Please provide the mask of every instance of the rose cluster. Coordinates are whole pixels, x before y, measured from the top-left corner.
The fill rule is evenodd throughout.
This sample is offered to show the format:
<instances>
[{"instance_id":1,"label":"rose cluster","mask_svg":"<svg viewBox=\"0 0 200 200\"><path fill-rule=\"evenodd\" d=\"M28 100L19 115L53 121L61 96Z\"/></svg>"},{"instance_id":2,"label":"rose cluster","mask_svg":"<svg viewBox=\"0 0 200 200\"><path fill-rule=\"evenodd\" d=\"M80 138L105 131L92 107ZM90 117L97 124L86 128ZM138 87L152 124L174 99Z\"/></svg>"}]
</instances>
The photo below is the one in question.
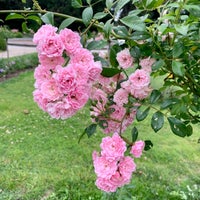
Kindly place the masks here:
<instances>
[{"instance_id":1,"label":"rose cluster","mask_svg":"<svg viewBox=\"0 0 200 200\"><path fill-rule=\"evenodd\" d=\"M156 61L151 58L145 58L140 60L140 67L133 71L130 75L125 77L123 73L118 74L112 77L104 77L100 75L97 83L92 85L93 87L90 98L92 101L91 112L90 114L94 122L98 123L106 134L115 132L119 133L123 133L129 125L131 125L134 120L137 110L140 105L140 101L144 99L149 95L151 91L150 82L150 76L152 64ZM124 71L129 68L134 69L134 59L131 55L129 49L126 48L118 53L117 54L117 60L119 64L119 68L123 69Z\"/></svg>"},{"instance_id":2,"label":"rose cluster","mask_svg":"<svg viewBox=\"0 0 200 200\"><path fill-rule=\"evenodd\" d=\"M67 28L63 29L58 33L57 28L51 25L43 25L34 35L33 41L37 46L38 55L40 64L35 70L34 77L36 79L35 84L35 90L33 93L35 101L41 109L50 114L51 117L65 119L70 117L83 107L89 99L93 82L97 80L102 70L101 63L99 62L95 62L92 53L86 49L82 47L79 34Z\"/></svg>"},{"instance_id":3,"label":"rose cluster","mask_svg":"<svg viewBox=\"0 0 200 200\"><path fill-rule=\"evenodd\" d=\"M101 148L101 152L100 154L94 150L93 155L93 160L96 176L97 174L96 186L100 189L106 192L114 192L120 187L124 186L125 184L129 184L132 176L132 174L136 169L136 165L133 158L130 156L126 156L124 155L127 149L126 144L122 138L116 133L111 137L106 137L102 139L102 142L100 146ZM132 145L130 153L131 152L132 153L134 157L140 157L144 148L144 142L142 141L138 141Z\"/></svg>"}]
</instances>

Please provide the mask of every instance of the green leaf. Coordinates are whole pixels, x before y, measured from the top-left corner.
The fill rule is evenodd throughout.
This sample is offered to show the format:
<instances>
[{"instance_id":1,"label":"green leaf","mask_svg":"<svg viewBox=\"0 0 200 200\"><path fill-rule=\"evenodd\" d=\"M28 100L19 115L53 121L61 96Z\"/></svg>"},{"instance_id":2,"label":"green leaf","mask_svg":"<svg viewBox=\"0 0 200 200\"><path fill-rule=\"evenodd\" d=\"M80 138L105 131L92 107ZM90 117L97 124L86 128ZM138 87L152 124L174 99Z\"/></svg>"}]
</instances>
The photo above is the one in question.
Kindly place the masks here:
<instances>
[{"instance_id":1,"label":"green leaf","mask_svg":"<svg viewBox=\"0 0 200 200\"><path fill-rule=\"evenodd\" d=\"M134 127L131 132L132 134L132 142L135 142L137 139L138 135L138 131L136 127Z\"/></svg>"},{"instance_id":2,"label":"green leaf","mask_svg":"<svg viewBox=\"0 0 200 200\"><path fill-rule=\"evenodd\" d=\"M105 33L105 37L108 38L109 38L111 30L112 30L113 25L111 24L112 20L113 19L111 19L107 21L104 26L103 29Z\"/></svg>"},{"instance_id":3,"label":"green leaf","mask_svg":"<svg viewBox=\"0 0 200 200\"><path fill-rule=\"evenodd\" d=\"M67 27L73 23L75 20L76 22L76 19L72 17L67 19L66 19L63 21L62 22L59 27L59 31Z\"/></svg>"},{"instance_id":4,"label":"green leaf","mask_svg":"<svg viewBox=\"0 0 200 200\"><path fill-rule=\"evenodd\" d=\"M88 50L95 50L104 48L107 44L108 43L104 40L101 40L97 41L93 41L88 44L87 47Z\"/></svg>"},{"instance_id":5,"label":"green leaf","mask_svg":"<svg viewBox=\"0 0 200 200\"><path fill-rule=\"evenodd\" d=\"M87 134L88 138L90 137L96 132L97 124L94 123L85 128L84 132L83 132L79 138L78 143L80 143L80 141L85 134Z\"/></svg>"},{"instance_id":6,"label":"green leaf","mask_svg":"<svg viewBox=\"0 0 200 200\"><path fill-rule=\"evenodd\" d=\"M170 108L171 107L175 104L179 103L180 100L176 98L171 98L169 99L165 99L162 103L160 107L162 109Z\"/></svg>"},{"instance_id":7,"label":"green leaf","mask_svg":"<svg viewBox=\"0 0 200 200\"><path fill-rule=\"evenodd\" d=\"M163 67L165 64L164 60L161 59L157 61L152 65L152 70L155 71Z\"/></svg>"},{"instance_id":8,"label":"green leaf","mask_svg":"<svg viewBox=\"0 0 200 200\"><path fill-rule=\"evenodd\" d=\"M91 0L86 0L86 2L90 5L91 4Z\"/></svg>"},{"instance_id":9,"label":"green leaf","mask_svg":"<svg viewBox=\"0 0 200 200\"><path fill-rule=\"evenodd\" d=\"M82 18L83 22L87 27L89 25L91 20L92 20L93 15L93 11L92 7L88 7L84 9L82 13Z\"/></svg>"},{"instance_id":10,"label":"green leaf","mask_svg":"<svg viewBox=\"0 0 200 200\"><path fill-rule=\"evenodd\" d=\"M146 29L145 23L140 19L141 18L135 15L129 15L127 16L123 17L125 18L120 19L120 22L132 29L136 31L145 31Z\"/></svg>"},{"instance_id":11,"label":"green leaf","mask_svg":"<svg viewBox=\"0 0 200 200\"><path fill-rule=\"evenodd\" d=\"M161 96L161 92L158 90L154 89L151 93L149 100L150 104L153 104L157 102Z\"/></svg>"},{"instance_id":12,"label":"green leaf","mask_svg":"<svg viewBox=\"0 0 200 200\"><path fill-rule=\"evenodd\" d=\"M9 20L18 19L24 19L24 16L20 14L14 13L12 13L8 15L5 20Z\"/></svg>"},{"instance_id":13,"label":"green leaf","mask_svg":"<svg viewBox=\"0 0 200 200\"><path fill-rule=\"evenodd\" d=\"M172 131L175 135L177 135L181 137L184 137L188 135L188 131L190 135L191 131L190 127L188 127L180 120L176 118L172 117L169 117L167 118L170 125L170 127Z\"/></svg>"},{"instance_id":14,"label":"green leaf","mask_svg":"<svg viewBox=\"0 0 200 200\"><path fill-rule=\"evenodd\" d=\"M89 137L90 137L96 132L97 124L92 124L88 126L85 130L85 131L88 136Z\"/></svg>"},{"instance_id":15,"label":"green leaf","mask_svg":"<svg viewBox=\"0 0 200 200\"><path fill-rule=\"evenodd\" d=\"M116 13L128 3L131 1L129 0L119 0L116 7L115 8L115 13Z\"/></svg>"},{"instance_id":16,"label":"green leaf","mask_svg":"<svg viewBox=\"0 0 200 200\"><path fill-rule=\"evenodd\" d=\"M132 33L131 38L133 40L143 40L147 39L151 37L149 33L145 31L140 32L142 31L136 31Z\"/></svg>"},{"instance_id":17,"label":"green leaf","mask_svg":"<svg viewBox=\"0 0 200 200\"><path fill-rule=\"evenodd\" d=\"M35 21L37 23L40 25L42 24L41 18L35 15L28 15L30 16L26 17L26 19Z\"/></svg>"},{"instance_id":18,"label":"green leaf","mask_svg":"<svg viewBox=\"0 0 200 200\"><path fill-rule=\"evenodd\" d=\"M99 12L95 14L93 18L99 20L97 19L101 19L105 17L105 15L106 17L108 13L100 12Z\"/></svg>"},{"instance_id":19,"label":"green leaf","mask_svg":"<svg viewBox=\"0 0 200 200\"><path fill-rule=\"evenodd\" d=\"M117 56L117 54L120 50L121 52L121 47L117 44L113 45L110 49L110 57L109 55L110 59L110 64L114 67L118 67L119 64L118 63L116 58Z\"/></svg>"},{"instance_id":20,"label":"green leaf","mask_svg":"<svg viewBox=\"0 0 200 200\"><path fill-rule=\"evenodd\" d=\"M101 73L102 76L107 77L112 77L117 74L121 73L121 70L120 70L116 68L109 68L103 67L103 69Z\"/></svg>"},{"instance_id":21,"label":"green leaf","mask_svg":"<svg viewBox=\"0 0 200 200\"><path fill-rule=\"evenodd\" d=\"M145 8L146 6L146 8L154 10L155 9L163 4L165 0L145 0L146 2Z\"/></svg>"},{"instance_id":22,"label":"green leaf","mask_svg":"<svg viewBox=\"0 0 200 200\"><path fill-rule=\"evenodd\" d=\"M21 0L22 3L26 3L26 0Z\"/></svg>"},{"instance_id":23,"label":"green leaf","mask_svg":"<svg viewBox=\"0 0 200 200\"><path fill-rule=\"evenodd\" d=\"M72 0L71 3L72 7L77 8L81 8L82 6L82 0Z\"/></svg>"},{"instance_id":24,"label":"green leaf","mask_svg":"<svg viewBox=\"0 0 200 200\"><path fill-rule=\"evenodd\" d=\"M106 0L106 6L109 11L113 5L113 0Z\"/></svg>"},{"instance_id":25,"label":"green leaf","mask_svg":"<svg viewBox=\"0 0 200 200\"><path fill-rule=\"evenodd\" d=\"M174 44L172 53L174 58L176 58L180 56L184 51L184 44L183 46L182 42L178 41L178 42Z\"/></svg>"},{"instance_id":26,"label":"green leaf","mask_svg":"<svg viewBox=\"0 0 200 200\"><path fill-rule=\"evenodd\" d=\"M184 66L181 62L174 60L172 62L172 70L174 73L175 74L179 76L184 76L185 74L185 70Z\"/></svg>"},{"instance_id":27,"label":"green leaf","mask_svg":"<svg viewBox=\"0 0 200 200\"><path fill-rule=\"evenodd\" d=\"M153 146L153 143L149 140L145 140L144 143L145 141L145 145L144 150L146 151L150 150Z\"/></svg>"},{"instance_id":28,"label":"green leaf","mask_svg":"<svg viewBox=\"0 0 200 200\"><path fill-rule=\"evenodd\" d=\"M24 22L22 24L22 31L25 33L29 33L30 31L27 26L27 24L28 23Z\"/></svg>"},{"instance_id":29,"label":"green leaf","mask_svg":"<svg viewBox=\"0 0 200 200\"><path fill-rule=\"evenodd\" d=\"M46 24L49 24L54 25L54 16L53 12L49 12L45 14L41 17L42 21Z\"/></svg>"},{"instance_id":30,"label":"green leaf","mask_svg":"<svg viewBox=\"0 0 200 200\"><path fill-rule=\"evenodd\" d=\"M189 25L175 24L174 23L174 27L177 32L185 36L187 36L188 31L189 29Z\"/></svg>"},{"instance_id":31,"label":"green leaf","mask_svg":"<svg viewBox=\"0 0 200 200\"><path fill-rule=\"evenodd\" d=\"M144 120L148 115L149 113L150 107L148 107L143 111L142 112L140 108L137 110L136 117L137 120L140 121Z\"/></svg>"},{"instance_id":32,"label":"green leaf","mask_svg":"<svg viewBox=\"0 0 200 200\"><path fill-rule=\"evenodd\" d=\"M151 121L151 125L152 129L156 132L158 131L163 127L164 123L164 117L163 113L162 113L159 111L157 111L157 112L153 114Z\"/></svg>"}]
</instances>

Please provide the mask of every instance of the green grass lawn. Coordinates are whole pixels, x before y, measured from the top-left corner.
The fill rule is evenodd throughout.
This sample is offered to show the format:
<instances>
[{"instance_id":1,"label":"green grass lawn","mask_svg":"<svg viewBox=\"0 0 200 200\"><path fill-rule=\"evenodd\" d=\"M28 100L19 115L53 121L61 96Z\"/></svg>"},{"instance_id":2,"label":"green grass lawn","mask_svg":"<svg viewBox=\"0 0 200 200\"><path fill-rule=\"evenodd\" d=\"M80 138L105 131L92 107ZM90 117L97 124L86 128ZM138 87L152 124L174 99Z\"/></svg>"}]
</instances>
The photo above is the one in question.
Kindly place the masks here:
<instances>
[{"instance_id":1,"label":"green grass lawn","mask_svg":"<svg viewBox=\"0 0 200 200\"><path fill-rule=\"evenodd\" d=\"M94 184L95 180L95 175L93 170L91 153L95 149L99 150L99 145L104 135L99 132L89 139L85 136L78 145L78 140L84 129L91 122L88 116L89 110L87 107L82 110L74 117L65 121L52 119L45 113L41 111L33 101L32 93L34 89L33 71L29 71L22 74L18 77L0 83L0 191L0 200L8 199L13 200L42 200L46 199L51 200L91 200L116 199L149 200L154 199L163 200L200 199L200 145L197 141L200 135L200 125L194 126L194 134L188 138L180 138L172 134L167 124L161 131L155 134L150 127L150 123L148 118L141 123L135 122L139 131L139 139L151 139L154 144L152 150L145 152L141 159L135 159L137 166L137 171L133 176L132 183L124 188L120 189L116 194L111 195L107 195L98 190Z\"/></svg>"}]
</instances>

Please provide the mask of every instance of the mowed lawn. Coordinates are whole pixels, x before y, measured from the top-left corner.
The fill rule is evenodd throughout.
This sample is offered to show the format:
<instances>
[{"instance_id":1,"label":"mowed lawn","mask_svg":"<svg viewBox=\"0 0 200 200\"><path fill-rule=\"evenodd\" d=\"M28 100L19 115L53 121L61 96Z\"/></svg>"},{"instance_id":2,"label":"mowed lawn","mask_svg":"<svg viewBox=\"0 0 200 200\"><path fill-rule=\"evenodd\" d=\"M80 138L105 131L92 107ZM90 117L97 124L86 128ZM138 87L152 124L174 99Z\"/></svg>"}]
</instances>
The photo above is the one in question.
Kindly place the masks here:
<instances>
[{"instance_id":1,"label":"mowed lawn","mask_svg":"<svg viewBox=\"0 0 200 200\"><path fill-rule=\"evenodd\" d=\"M194 134L188 138L180 138L172 134L167 124L158 133L154 133L150 126L150 117L140 123L134 122L139 131L139 139L151 139L154 145L152 149L144 153L140 159L135 159L137 166L137 171L133 176L131 184L119 190L116 194L108 195L98 190L94 184L96 178L93 169L91 153L95 150L99 150L99 145L101 142L101 138L106 136L98 130L96 134L89 139L85 135L79 144L78 140L85 127L90 124L89 113L89 107L86 107L73 117L67 120L59 120L51 119L47 114L40 110L34 101L32 96L34 80L32 71L28 71L15 78L0 83L0 200L8 199L15 200L42 200L46 199L57 200L79 200L122 199L132 199L145 200L158 199L158 200L183 199L200 200L200 143L197 142L200 135L200 125L194 125ZM131 126L127 131L126 136L130 137Z\"/></svg>"}]
</instances>

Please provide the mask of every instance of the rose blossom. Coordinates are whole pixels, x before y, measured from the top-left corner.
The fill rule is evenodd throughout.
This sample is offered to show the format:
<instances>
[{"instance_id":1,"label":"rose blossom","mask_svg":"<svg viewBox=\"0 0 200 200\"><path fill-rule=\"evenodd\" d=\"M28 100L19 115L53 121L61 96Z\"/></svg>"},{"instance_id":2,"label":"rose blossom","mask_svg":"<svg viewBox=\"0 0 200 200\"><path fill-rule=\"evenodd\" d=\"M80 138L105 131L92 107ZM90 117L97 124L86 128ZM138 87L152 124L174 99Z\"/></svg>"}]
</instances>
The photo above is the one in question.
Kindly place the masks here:
<instances>
[{"instance_id":1,"label":"rose blossom","mask_svg":"<svg viewBox=\"0 0 200 200\"><path fill-rule=\"evenodd\" d=\"M92 53L88 50L84 48L78 48L80 49L76 49L76 54L73 54L70 58L70 63L76 63L80 64L84 66L89 66L93 64L94 62L94 57Z\"/></svg>"},{"instance_id":2,"label":"rose blossom","mask_svg":"<svg viewBox=\"0 0 200 200\"><path fill-rule=\"evenodd\" d=\"M121 88L119 89L115 92L113 100L117 105L122 106L123 106L123 105L128 103L128 93L125 89Z\"/></svg>"},{"instance_id":3,"label":"rose blossom","mask_svg":"<svg viewBox=\"0 0 200 200\"><path fill-rule=\"evenodd\" d=\"M47 66L53 70L54 70L57 65L63 65L65 61L63 57L61 56L53 57L49 57L45 55L39 55L38 58L39 56L39 61L42 65Z\"/></svg>"},{"instance_id":4,"label":"rose blossom","mask_svg":"<svg viewBox=\"0 0 200 200\"><path fill-rule=\"evenodd\" d=\"M67 94L77 86L76 75L76 71L71 67L67 67L57 66L57 68L56 72L54 76L55 79L57 84L60 91L61 92L65 94Z\"/></svg>"},{"instance_id":5,"label":"rose blossom","mask_svg":"<svg viewBox=\"0 0 200 200\"><path fill-rule=\"evenodd\" d=\"M38 45L40 41L41 42L44 38L50 37L56 35L57 28L49 24L48 24L41 26L39 30L38 28L38 31L34 34L33 38L33 42Z\"/></svg>"},{"instance_id":6,"label":"rose blossom","mask_svg":"<svg viewBox=\"0 0 200 200\"><path fill-rule=\"evenodd\" d=\"M95 172L97 175L99 177L108 179L111 178L112 175L115 174L115 173L117 169L117 162L115 160L113 161L108 160L106 156L98 156L94 157L93 155L93 158L95 158L93 161L94 166L95 170Z\"/></svg>"},{"instance_id":7,"label":"rose blossom","mask_svg":"<svg viewBox=\"0 0 200 200\"><path fill-rule=\"evenodd\" d=\"M64 95L62 93L61 94L58 88L54 79L51 79L49 80L44 81L41 85L41 93L43 94L44 98L47 98L49 102L50 101L54 101L57 100Z\"/></svg>"},{"instance_id":8,"label":"rose blossom","mask_svg":"<svg viewBox=\"0 0 200 200\"><path fill-rule=\"evenodd\" d=\"M150 77L149 72L148 74L145 70L141 69L137 69L134 73L130 75L129 79L130 83L134 89L141 89L149 85L150 83Z\"/></svg>"},{"instance_id":9,"label":"rose blossom","mask_svg":"<svg viewBox=\"0 0 200 200\"><path fill-rule=\"evenodd\" d=\"M145 145L144 141L140 140L141 141L137 141L133 144L135 145L132 145L130 153L134 155L133 156L137 158L141 157L142 153L142 152L144 149Z\"/></svg>"},{"instance_id":10,"label":"rose blossom","mask_svg":"<svg viewBox=\"0 0 200 200\"><path fill-rule=\"evenodd\" d=\"M39 53L39 54L44 55L48 57L58 57L62 56L64 48L64 46L59 36L60 35L55 34L55 35L43 38L43 40L38 44L37 49Z\"/></svg>"},{"instance_id":11,"label":"rose blossom","mask_svg":"<svg viewBox=\"0 0 200 200\"><path fill-rule=\"evenodd\" d=\"M144 70L149 73L151 73L152 70L152 66L155 61L155 59L153 58L148 57L148 58L141 59L139 63L143 70Z\"/></svg>"},{"instance_id":12,"label":"rose blossom","mask_svg":"<svg viewBox=\"0 0 200 200\"><path fill-rule=\"evenodd\" d=\"M97 179L95 183L95 184L99 189L104 191L108 193L111 192L115 192L117 189L117 185L112 183L110 179L103 178L99 177L97 177Z\"/></svg>"},{"instance_id":13,"label":"rose blossom","mask_svg":"<svg viewBox=\"0 0 200 200\"><path fill-rule=\"evenodd\" d=\"M115 134L111 137L109 137L109 136L102 139L102 142L100 146L102 150L102 153L101 151L102 156L106 156L107 159L111 161L114 160L119 160L124 154L126 150L126 144L123 140L118 134Z\"/></svg>"},{"instance_id":14,"label":"rose blossom","mask_svg":"<svg viewBox=\"0 0 200 200\"><path fill-rule=\"evenodd\" d=\"M118 53L117 52L117 56L116 58L119 64L122 68L126 69L132 66L132 65L134 61L133 57L132 57L128 48L126 48L123 50Z\"/></svg>"},{"instance_id":15,"label":"rose blossom","mask_svg":"<svg viewBox=\"0 0 200 200\"><path fill-rule=\"evenodd\" d=\"M74 32L71 30L67 28L64 28L66 29L61 30L59 34L63 44L64 44L64 45L67 55L69 55L69 56L75 53L77 49L81 48L82 46L80 42L80 37L78 33Z\"/></svg>"}]
</instances>

